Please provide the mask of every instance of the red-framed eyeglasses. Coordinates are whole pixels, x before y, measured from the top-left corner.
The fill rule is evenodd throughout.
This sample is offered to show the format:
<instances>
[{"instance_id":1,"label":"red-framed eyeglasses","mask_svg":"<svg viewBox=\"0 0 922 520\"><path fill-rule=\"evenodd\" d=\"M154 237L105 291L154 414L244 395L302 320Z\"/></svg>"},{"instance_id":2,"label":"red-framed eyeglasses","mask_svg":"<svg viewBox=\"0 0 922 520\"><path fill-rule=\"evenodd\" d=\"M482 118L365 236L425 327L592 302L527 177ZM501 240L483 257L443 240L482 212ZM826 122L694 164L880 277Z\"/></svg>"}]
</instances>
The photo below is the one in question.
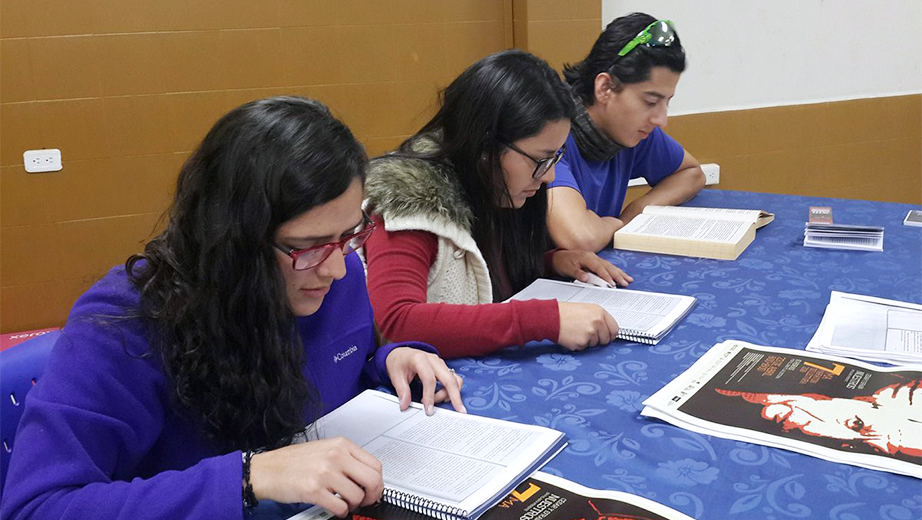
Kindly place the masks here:
<instances>
[{"instance_id":1,"label":"red-framed eyeglasses","mask_svg":"<svg viewBox=\"0 0 922 520\"><path fill-rule=\"evenodd\" d=\"M303 249L293 249L283 247L277 244L272 245L292 259L292 269L300 271L310 269L321 264L338 248L345 256L362 247L376 228L374 221L363 211L363 221L358 231L345 237L338 241L318 245Z\"/></svg>"}]
</instances>

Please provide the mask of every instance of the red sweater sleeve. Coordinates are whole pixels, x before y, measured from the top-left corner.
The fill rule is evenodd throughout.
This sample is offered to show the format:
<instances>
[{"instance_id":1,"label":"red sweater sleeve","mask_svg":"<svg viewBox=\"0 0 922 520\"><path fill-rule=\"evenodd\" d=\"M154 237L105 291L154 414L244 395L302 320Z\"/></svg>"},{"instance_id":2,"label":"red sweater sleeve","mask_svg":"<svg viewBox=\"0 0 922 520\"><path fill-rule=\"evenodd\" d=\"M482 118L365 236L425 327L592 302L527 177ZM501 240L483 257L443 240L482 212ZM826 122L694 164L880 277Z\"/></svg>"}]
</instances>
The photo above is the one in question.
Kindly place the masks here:
<instances>
[{"instance_id":1,"label":"red sweater sleeve","mask_svg":"<svg viewBox=\"0 0 922 520\"><path fill-rule=\"evenodd\" d=\"M434 234L421 231L385 232L379 217L375 217L379 227L366 244L368 290L377 323L384 336L391 341L417 340L432 344L444 358L484 355L508 346L521 345L529 341L547 339L557 341L559 334L559 314L557 302L553 300L536 300L474 305L427 303L427 281L430 268L436 258L438 241Z\"/></svg>"}]
</instances>

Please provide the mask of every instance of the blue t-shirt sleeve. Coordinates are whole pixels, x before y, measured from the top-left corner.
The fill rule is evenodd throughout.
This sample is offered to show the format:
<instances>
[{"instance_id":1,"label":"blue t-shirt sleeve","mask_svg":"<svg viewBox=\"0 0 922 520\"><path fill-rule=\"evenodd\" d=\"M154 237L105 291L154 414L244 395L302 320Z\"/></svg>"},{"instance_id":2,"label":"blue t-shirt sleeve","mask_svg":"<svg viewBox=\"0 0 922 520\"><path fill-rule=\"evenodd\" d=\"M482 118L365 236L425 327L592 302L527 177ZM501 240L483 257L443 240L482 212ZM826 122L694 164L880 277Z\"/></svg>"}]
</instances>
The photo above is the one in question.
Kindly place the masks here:
<instances>
[{"instance_id":1,"label":"blue t-shirt sleeve","mask_svg":"<svg viewBox=\"0 0 922 520\"><path fill-rule=\"evenodd\" d=\"M681 164L684 157L684 149L678 142L659 128L655 128L649 137L640 142L634 149L634 163L630 178L642 177L652 186L654 186L677 170Z\"/></svg>"},{"instance_id":2,"label":"blue t-shirt sleeve","mask_svg":"<svg viewBox=\"0 0 922 520\"><path fill-rule=\"evenodd\" d=\"M553 181L548 184L548 188L562 187L569 187L581 192L573 171L573 167L574 161L579 161L577 145L571 133L566 140L566 151L554 169L555 173L555 177Z\"/></svg>"}]
</instances>

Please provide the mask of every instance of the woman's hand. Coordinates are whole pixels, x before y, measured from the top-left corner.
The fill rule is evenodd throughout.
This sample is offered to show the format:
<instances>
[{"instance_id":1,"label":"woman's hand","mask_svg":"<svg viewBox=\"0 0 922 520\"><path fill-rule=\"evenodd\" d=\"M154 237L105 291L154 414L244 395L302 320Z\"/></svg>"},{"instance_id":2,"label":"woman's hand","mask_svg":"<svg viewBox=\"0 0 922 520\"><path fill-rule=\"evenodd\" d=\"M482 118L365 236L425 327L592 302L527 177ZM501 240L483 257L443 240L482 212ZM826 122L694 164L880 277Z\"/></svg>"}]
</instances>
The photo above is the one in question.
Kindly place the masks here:
<instances>
[{"instance_id":1,"label":"woman's hand","mask_svg":"<svg viewBox=\"0 0 922 520\"><path fill-rule=\"evenodd\" d=\"M388 354L385 362L389 377L399 399L401 411L407 409L411 402L411 393L409 385L412 380L418 377L422 383L423 389L421 401L428 416L433 413L433 404L440 402L450 401L455 410L466 413L461 397L460 392L464 380L452 370L448 368L444 361L436 354L409 347L397 347ZM441 383L442 388L436 392L436 382Z\"/></svg>"},{"instance_id":2,"label":"woman's hand","mask_svg":"<svg viewBox=\"0 0 922 520\"><path fill-rule=\"evenodd\" d=\"M626 286L634 279L619 268L592 252L576 250L557 250L552 256L552 267L557 274L584 282L588 281L588 272L594 273L612 286L618 285Z\"/></svg>"},{"instance_id":3,"label":"woman's hand","mask_svg":"<svg viewBox=\"0 0 922 520\"><path fill-rule=\"evenodd\" d=\"M569 350L581 350L587 347L609 344L617 336L619 328L616 320L598 304L584 303L558 302L560 321L560 330L557 343Z\"/></svg>"},{"instance_id":4,"label":"woman's hand","mask_svg":"<svg viewBox=\"0 0 922 520\"><path fill-rule=\"evenodd\" d=\"M340 437L292 445L254 455L251 460L250 482L257 500L267 499L285 503L309 503L321 506L340 517L345 517L351 510L376 503L381 497L384 489L381 463L368 452L347 439Z\"/></svg>"}]
</instances>

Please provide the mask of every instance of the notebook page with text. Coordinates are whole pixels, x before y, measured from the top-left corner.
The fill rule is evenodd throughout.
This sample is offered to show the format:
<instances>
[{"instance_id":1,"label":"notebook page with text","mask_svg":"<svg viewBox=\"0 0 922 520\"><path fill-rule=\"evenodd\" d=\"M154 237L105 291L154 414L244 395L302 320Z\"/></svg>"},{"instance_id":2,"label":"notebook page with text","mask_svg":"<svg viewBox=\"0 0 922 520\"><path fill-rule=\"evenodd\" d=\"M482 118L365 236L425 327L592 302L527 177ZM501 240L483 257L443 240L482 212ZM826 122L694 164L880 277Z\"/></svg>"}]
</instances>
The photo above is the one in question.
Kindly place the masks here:
<instances>
[{"instance_id":1,"label":"notebook page with text","mask_svg":"<svg viewBox=\"0 0 922 520\"><path fill-rule=\"evenodd\" d=\"M373 390L368 390L317 421L317 433L323 438L345 436L368 451L382 462L385 487L406 496L418 497L427 502L440 504L451 510L464 511L474 517L504 493L561 449L565 443L563 433L548 428L459 413L437 407L433 416L427 416L420 404L414 402L408 410L401 412L396 397Z\"/></svg>"}]
</instances>

